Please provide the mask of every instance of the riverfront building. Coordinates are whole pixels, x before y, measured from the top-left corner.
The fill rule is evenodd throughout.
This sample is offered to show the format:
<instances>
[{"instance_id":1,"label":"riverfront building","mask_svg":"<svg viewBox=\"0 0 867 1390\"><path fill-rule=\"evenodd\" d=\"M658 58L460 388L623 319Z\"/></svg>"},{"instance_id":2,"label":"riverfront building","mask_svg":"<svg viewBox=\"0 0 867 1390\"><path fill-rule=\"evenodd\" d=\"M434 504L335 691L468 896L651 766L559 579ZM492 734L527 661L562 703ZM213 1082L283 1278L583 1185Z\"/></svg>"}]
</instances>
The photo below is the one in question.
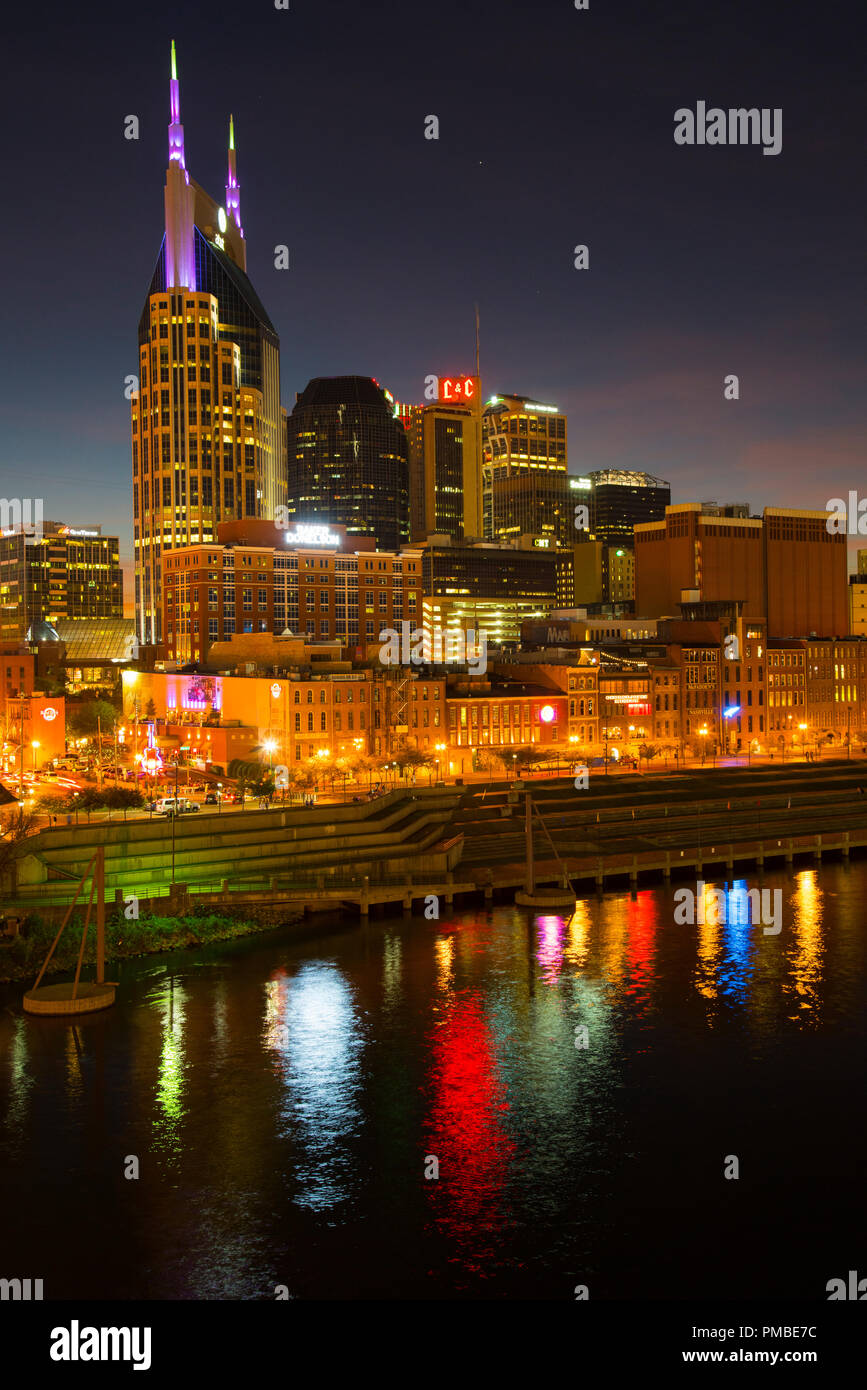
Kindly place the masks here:
<instances>
[{"instance_id":1,"label":"riverfront building","mask_svg":"<svg viewBox=\"0 0 867 1390\"><path fill-rule=\"evenodd\" d=\"M173 43L165 204L165 232L139 323L139 379L131 400L136 617L141 641L156 644L162 640L161 603L165 556L191 545L213 541L220 521L250 517L273 518L286 500L285 443L279 381L279 339L246 273L246 241L242 227L232 119L229 123L228 169L224 203L220 204L191 179L187 171Z\"/></svg>"}]
</instances>

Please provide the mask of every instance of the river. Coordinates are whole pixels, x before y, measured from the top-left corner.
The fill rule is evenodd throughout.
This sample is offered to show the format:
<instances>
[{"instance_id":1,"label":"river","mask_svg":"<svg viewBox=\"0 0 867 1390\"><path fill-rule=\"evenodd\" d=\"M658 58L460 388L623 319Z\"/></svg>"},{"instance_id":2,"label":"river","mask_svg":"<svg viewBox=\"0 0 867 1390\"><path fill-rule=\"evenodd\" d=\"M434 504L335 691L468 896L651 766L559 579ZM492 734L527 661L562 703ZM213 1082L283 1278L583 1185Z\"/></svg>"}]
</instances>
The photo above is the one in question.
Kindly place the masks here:
<instances>
[{"instance_id":1,"label":"river","mask_svg":"<svg viewBox=\"0 0 867 1390\"><path fill-rule=\"evenodd\" d=\"M757 924L674 925L674 884L581 899L573 918L509 908L444 911L441 919L334 917L220 946L118 964L109 973L120 982L116 1007L77 1024L23 1016L20 987L0 990L0 1086L3 1276L43 1278L45 1298L272 1299L280 1286L293 1298L572 1298L577 1285L596 1298L823 1298L826 1282L864 1261L856 1217L863 1209L867 862L766 874L765 886L783 891L782 930L774 936Z\"/></svg>"}]
</instances>

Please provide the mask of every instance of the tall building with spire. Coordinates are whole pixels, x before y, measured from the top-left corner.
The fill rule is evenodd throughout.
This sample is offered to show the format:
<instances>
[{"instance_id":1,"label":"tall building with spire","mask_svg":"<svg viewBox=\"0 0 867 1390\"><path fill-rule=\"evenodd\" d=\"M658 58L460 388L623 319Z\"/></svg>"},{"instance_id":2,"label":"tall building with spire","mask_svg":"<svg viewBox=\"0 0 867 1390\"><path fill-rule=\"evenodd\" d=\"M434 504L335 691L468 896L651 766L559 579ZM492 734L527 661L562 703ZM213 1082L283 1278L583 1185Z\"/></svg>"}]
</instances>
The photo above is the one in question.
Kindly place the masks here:
<instances>
[{"instance_id":1,"label":"tall building with spire","mask_svg":"<svg viewBox=\"0 0 867 1390\"><path fill-rule=\"evenodd\" d=\"M279 338L246 273L246 244L241 219L233 118L229 118L228 166L224 205L220 205L190 177L186 165L175 48L172 41L164 236L139 324L139 390L131 396L136 618L140 640L159 643L163 554L215 538L218 522L252 517L269 520L286 500L285 414L280 405ZM197 613L176 614L179 623L199 623Z\"/></svg>"}]
</instances>

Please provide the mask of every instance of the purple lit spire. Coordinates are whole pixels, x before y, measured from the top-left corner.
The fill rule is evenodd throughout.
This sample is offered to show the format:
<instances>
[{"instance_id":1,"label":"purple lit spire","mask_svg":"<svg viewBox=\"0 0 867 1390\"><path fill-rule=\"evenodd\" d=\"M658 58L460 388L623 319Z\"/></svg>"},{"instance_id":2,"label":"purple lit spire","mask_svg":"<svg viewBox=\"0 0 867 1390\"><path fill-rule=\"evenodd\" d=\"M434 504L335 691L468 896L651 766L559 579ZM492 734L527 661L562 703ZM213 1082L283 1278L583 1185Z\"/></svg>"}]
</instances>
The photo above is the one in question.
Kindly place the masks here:
<instances>
[{"instance_id":1,"label":"purple lit spire","mask_svg":"<svg viewBox=\"0 0 867 1390\"><path fill-rule=\"evenodd\" d=\"M185 170L184 143L184 133L180 118L179 84L177 75L175 43L172 39L171 48L170 112L171 122L168 129L169 141L169 162L177 161L181 168Z\"/></svg>"},{"instance_id":2,"label":"purple lit spire","mask_svg":"<svg viewBox=\"0 0 867 1390\"><path fill-rule=\"evenodd\" d=\"M226 208L227 214L235 223L241 236L244 237L240 219L240 189L237 181L233 118L230 114L229 132L228 171L226 189Z\"/></svg>"},{"instance_id":3,"label":"purple lit spire","mask_svg":"<svg viewBox=\"0 0 867 1390\"><path fill-rule=\"evenodd\" d=\"M195 195L185 167L183 127L179 119L179 86L177 78L175 44L172 40L170 95L169 156L165 192L165 214L166 288L183 287L193 291L196 287L193 233Z\"/></svg>"}]
</instances>

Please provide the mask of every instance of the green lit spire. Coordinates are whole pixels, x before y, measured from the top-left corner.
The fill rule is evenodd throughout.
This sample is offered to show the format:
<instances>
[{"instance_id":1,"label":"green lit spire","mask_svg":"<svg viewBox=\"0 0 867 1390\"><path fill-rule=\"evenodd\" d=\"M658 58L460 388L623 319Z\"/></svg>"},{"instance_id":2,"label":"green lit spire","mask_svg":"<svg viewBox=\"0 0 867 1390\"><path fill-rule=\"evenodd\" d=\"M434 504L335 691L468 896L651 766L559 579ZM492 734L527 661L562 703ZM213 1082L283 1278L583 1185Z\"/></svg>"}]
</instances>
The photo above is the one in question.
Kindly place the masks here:
<instances>
[{"instance_id":1,"label":"green lit spire","mask_svg":"<svg viewBox=\"0 0 867 1390\"><path fill-rule=\"evenodd\" d=\"M234 134L233 117L230 113L229 138L229 149L233 151L235 147L234 142Z\"/></svg>"},{"instance_id":2,"label":"green lit spire","mask_svg":"<svg viewBox=\"0 0 867 1390\"><path fill-rule=\"evenodd\" d=\"M177 80L177 71L176 58L175 41L171 40L171 74L172 80Z\"/></svg>"}]
</instances>

